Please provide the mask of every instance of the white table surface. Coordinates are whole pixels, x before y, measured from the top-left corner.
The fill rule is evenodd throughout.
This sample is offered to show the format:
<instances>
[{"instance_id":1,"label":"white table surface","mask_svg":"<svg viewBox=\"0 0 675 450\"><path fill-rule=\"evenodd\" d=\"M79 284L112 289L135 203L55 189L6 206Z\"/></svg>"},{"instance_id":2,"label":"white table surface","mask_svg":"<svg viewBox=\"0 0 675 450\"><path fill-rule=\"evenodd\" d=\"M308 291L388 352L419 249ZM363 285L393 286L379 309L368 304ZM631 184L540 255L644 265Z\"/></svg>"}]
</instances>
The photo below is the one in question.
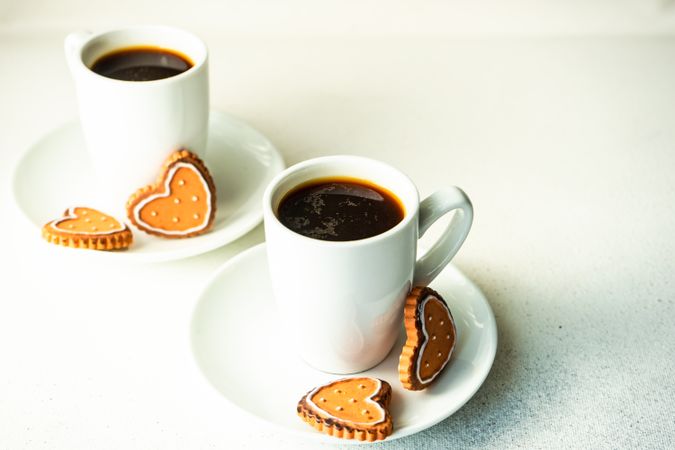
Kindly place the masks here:
<instances>
[{"instance_id":1,"label":"white table surface","mask_svg":"<svg viewBox=\"0 0 675 450\"><path fill-rule=\"evenodd\" d=\"M318 155L349 153L377 157L402 169L416 181L423 196L448 183L462 186L473 199L476 215L473 230L454 263L482 288L496 313L500 343L492 372L474 398L452 417L422 433L374 448L672 448L675 443L675 71L674 7L671 1L588 2L577 10L551 5L539 22L516 8L507 16L504 5L483 15L466 1L426 4L397 0L390 16L373 2L341 9L335 2L327 10L294 0L287 9L262 2L191 2L188 8L127 1L100 4L73 0L66 2L32 1L0 4L0 228L4 241L0 254L0 449L197 449L270 448L301 449L317 447L250 422L215 393L195 367L190 353L189 326L196 296L214 271L232 256L264 239L261 226L231 245L195 258L168 263L116 265L78 253L55 252L14 207L8 180L19 154L40 136L77 116L74 91L62 53L62 37L75 27L97 30L133 22L167 22L196 31L208 42L211 54L212 105L252 123L276 144L290 164Z\"/></svg>"}]
</instances>

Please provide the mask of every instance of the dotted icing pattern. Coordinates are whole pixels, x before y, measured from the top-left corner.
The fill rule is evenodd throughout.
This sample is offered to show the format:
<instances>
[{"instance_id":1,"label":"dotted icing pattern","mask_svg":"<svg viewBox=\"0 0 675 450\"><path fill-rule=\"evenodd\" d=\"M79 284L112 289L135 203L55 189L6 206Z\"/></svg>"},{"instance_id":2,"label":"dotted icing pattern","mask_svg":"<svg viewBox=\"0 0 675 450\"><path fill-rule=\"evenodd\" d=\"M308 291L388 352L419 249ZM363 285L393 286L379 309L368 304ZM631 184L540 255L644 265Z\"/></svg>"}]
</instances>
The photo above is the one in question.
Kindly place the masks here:
<instances>
[{"instance_id":1,"label":"dotted icing pattern","mask_svg":"<svg viewBox=\"0 0 675 450\"><path fill-rule=\"evenodd\" d=\"M215 186L209 173L201 160L195 155L186 150L181 150L171 154L165 163L162 171L156 183L141 189L132 195L127 203L127 213L132 223L140 229L150 234L171 238L182 238L194 236L206 232L213 224L215 213Z\"/></svg>"},{"instance_id":2,"label":"dotted icing pattern","mask_svg":"<svg viewBox=\"0 0 675 450\"><path fill-rule=\"evenodd\" d=\"M96 235L106 235L124 231L126 227L112 217L90 208L74 207L66 210L64 217L52 221L49 225L56 230L75 234Z\"/></svg>"},{"instance_id":3,"label":"dotted icing pattern","mask_svg":"<svg viewBox=\"0 0 675 450\"><path fill-rule=\"evenodd\" d=\"M386 414L384 408L372 398L381 391L381 381L377 379L364 378L357 381L346 379L336 381L326 386L320 386L307 395L307 403L314 408L330 417L365 425L372 425L383 422Z\"/></svg>"},{"instance_id":4,"label":"dotted icing pattern","mask_svg":"<svg viewBox=\"0 0 675 450\"><path fill-rule=\"evenodd\" d=\"M407 297L404 309L404 322L407 338L399 359L399 378L404 388L410 390L422 390L432 383L449 362L455 347L457 335L454 321L447 305L440 295L432 289L425 287L415 287Z\"/></svg>"},{"instance_id":5,"label":"dotted icing pattern","mask_svg":"<svg viewBox=\"0 0 675 450\"><path fill-rule=\"evenodd\" d=\"M164 184L164 192L151 195L138 203L134 209L134 217L136 222L153 231L169 234L188 234L201 231L208 226L211 213L211 194L208 184L200 172L191 165L182 162L174 165L169 171Z\"/></svg>"},{"instance_id":6,"label":"dotted icing pattern","mask_svg":"<svg viewBox=\"0 0 675 450\"><path fill-rule=\"evenodd\" d=\"M128 248L133 243L133 235L128 227L111 216L91 208L81 207L74 207L66 210L61 218L49 222L42 227L42 237L51 243L68 247L98 250L122 250Z\"/></svg>"},{"instance_id":7,"label":"dotted icing pattern","mask_svg":"<svg viewBox=\"0 0 675 450\"><path fill-rule=\"evenodd\" d=\"M418 355L416 375L422 383L430 383L443 369L449 361L455 344L455 334L454 323L447 307L444 302L432 295L428 295L421 303L419 308L423 333L425 338Z\"/></svg>"},{"instance_id":8,"label":"dotted icing pattern","mask_svg":"<svg viewBox=\"0 0 675 450\"><path fill-rule=\"evenodd\" d=\"M388 410L391 399L391 386L385 381L376 378L364 377L353 377L340 379L318 387L306 394L298 403L297 412L301 419L314 428L319 431L332 436L345 439L352 439L371 442L384 439L393 432L393 424L391 416Z\"/></svg>"}]
</instances>

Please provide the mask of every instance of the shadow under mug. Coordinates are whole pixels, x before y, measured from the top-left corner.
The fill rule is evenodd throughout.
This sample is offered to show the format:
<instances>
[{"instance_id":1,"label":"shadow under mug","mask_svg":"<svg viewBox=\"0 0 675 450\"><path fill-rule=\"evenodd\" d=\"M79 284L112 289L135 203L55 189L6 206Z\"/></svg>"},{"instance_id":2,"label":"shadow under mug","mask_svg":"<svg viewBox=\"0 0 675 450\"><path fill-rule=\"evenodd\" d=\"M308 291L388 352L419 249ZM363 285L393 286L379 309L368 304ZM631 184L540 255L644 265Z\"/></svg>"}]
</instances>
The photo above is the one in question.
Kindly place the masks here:
<instances>
[{"instance_id":1,"label":"shadow under mug","mask_svg":"<svg viewBox=\"0 0 675 450\"><path fill-rule=\"evenodd\" d=\"M397 169L376 160L355 156L339 155L307 160L291 167L276 176L268 186L263 197L264 224L269 268L275 300L288 344L311 366L322 371L340 374L355 373L374 367L388 355L400 332L405 299L412 286L429 284L456 254L470 230L473 214L471 202L463 191L456 187L447 187L435 192L420 203L417 189L411 180ZM332 177L348 177L366 180L393 192L405 207L404 219L386 232L364 239L349 241L327 241L309 238L288 229L278 219L277 210L283 197L296 187L311 180ZM456 211L447 228L427 253L418 260L416 252L418 240L437 219L452 211Z\"/></svg>"},{"instance_id":2,"label":"shadow under mug","mask_svg":"<svg viewBox=\"0 0 675 450\"><path fill-rule=\"evenodd\" d=\"M102 206L115 213L123 212L128 197L138 189L154 181L164 161L171 152L185 147L202 158L205 154L209 119L208 58L207 46L194 35L186 31L166 26L142 26L114 30L96 34L80 32L68 34L64 43L66 59L74 81L78 100L81 125L87 149L92 161L98 186L98 198ZM128 81L108 78L89 69L100 57L115 51L136 46L146 46L171 49L187 56L193 64L188 70L167 78L148 81Z\"/></svg>"}]
</instances>

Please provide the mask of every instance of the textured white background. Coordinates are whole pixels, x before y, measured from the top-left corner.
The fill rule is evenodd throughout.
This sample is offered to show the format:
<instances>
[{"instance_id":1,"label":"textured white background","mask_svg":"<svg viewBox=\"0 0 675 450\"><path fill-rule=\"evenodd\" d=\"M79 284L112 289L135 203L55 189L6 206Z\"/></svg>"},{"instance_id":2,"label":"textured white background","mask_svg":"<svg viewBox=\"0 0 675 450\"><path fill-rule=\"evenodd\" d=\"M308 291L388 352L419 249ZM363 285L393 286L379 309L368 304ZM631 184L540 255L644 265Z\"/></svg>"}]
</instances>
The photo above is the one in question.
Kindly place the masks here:
<instances>
[{"instance_id":1,"label":"textured white background","mask_svg":"<svg viewBox=\"0 0 675 450\"><path fill-rule=\"evenodd\" d=\"M423 196L448 183L460 185L472 196L476 210L475 227L455 263L485 291L495 312L499 330L499 346L494 368L479 393L455 415L423 433L375 448L672 448L675 444L675 41L675 3L668 0L577 1L311 2L305 0L234 2L84 1L0 1L0 225L4 243L0 255L0 449L314 448L284 435L260 429L237 414L205 383L190 361L188 331L195 295L217 267L236 253L264 239L260 227L236 243L203 256L166 264L113 266L52 252L13 207L9 187L10 170L19 153L44 133L77 116L73 88L62 54L62 39L68 31L84 28L96 31L131 23L168 23L200 33L211 49L212 106L248 120L279 146L288 164L323 154L352 153L376 157L403 169L416 181Z\"/></svg>"}]
</instances>

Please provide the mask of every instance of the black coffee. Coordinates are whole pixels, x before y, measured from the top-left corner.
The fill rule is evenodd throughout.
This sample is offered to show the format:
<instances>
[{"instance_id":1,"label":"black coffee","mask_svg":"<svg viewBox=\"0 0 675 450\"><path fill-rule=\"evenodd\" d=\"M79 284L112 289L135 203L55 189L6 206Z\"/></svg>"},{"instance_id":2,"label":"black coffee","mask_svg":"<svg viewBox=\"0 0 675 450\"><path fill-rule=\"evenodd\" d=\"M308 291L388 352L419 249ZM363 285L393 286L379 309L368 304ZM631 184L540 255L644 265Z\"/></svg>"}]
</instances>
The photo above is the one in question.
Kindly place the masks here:
<instances>
[{"instance_id":1,"label":"black coffee","mask_svg":"<svg viewBox=\"0 0 675 450\"><path fill-rule=\"evenodd\" d=\"M279 220L288 228L307 237L331 241L347 241L368 238L382 233L392 228L404 218L404 209L398 198L386 190L367 181L348 178L317 179L304 184L289 193L281 200L277 213Z\"/></svg>"},{"instance_id":2,"label":"black coffee","mask_svg":"<svg viewBox=\"0 0 675 450\"><path fill-rule=\"evenodd\" d=\"M144 46L138 46L118 50L104 55L95 61L91 67L92 71L109 78L128 81L149 81L172 77L188 70L193 66L192 62L185 56L171 50L156 47Z\"/></svg>"}]
</instances>

